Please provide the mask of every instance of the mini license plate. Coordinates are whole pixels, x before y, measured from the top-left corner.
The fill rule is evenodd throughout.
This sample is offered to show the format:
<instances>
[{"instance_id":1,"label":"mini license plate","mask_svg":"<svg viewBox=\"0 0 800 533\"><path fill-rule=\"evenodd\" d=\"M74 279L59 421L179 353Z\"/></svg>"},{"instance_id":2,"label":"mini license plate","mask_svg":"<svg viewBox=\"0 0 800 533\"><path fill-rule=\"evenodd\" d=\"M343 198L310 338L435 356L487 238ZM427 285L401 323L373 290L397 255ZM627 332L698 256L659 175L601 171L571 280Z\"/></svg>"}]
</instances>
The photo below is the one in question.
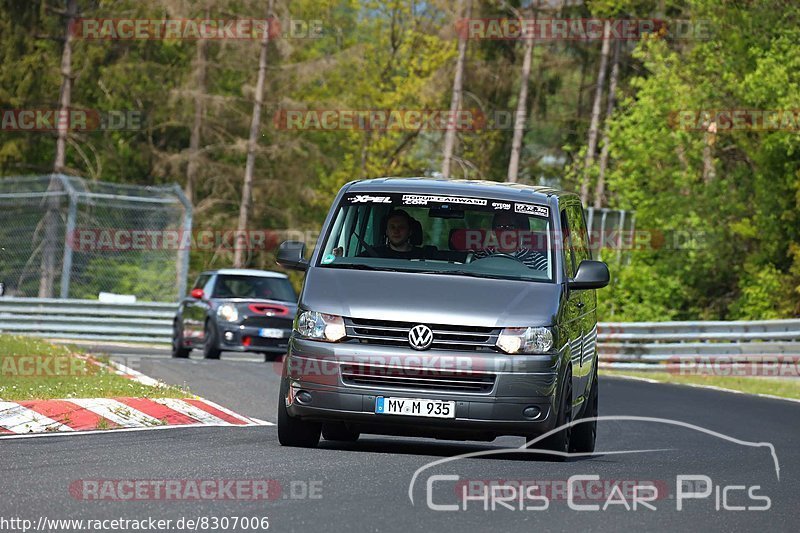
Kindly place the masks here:
<instances>
[{"instance_id":1,"label":"mini license plate","mask_svg":"<svg viewBox=\"0 0 800 533\"><path fill-rule=\"evenodd\" d=\"M455 418L455 401L450 401L387 397L376 397L375 414L399 415L429 417L448 418Z\"/></svg>"},{"instance_id":2,"label":"mini license plate","mask_svg":"<svg viewBox=\"0 0 800 533\"><path fill-rule=\"evenodd\" d=\"M259 336L265 338L284 338L284 332L282 329L270 328L260 328L259 331Z\"/></svg>"}]
</instances>

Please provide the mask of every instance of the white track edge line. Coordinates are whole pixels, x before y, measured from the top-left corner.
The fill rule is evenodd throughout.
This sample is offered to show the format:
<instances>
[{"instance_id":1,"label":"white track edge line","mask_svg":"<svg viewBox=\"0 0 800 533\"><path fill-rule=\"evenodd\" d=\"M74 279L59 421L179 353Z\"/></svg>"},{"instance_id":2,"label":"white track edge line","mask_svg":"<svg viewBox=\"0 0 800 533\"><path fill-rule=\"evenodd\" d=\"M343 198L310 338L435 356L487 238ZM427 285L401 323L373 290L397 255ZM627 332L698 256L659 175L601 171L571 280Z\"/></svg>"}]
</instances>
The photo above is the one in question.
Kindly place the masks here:
<instances>
[{"instance_id":1,"label":"white track edge line","mask_svg":"<svg viewBox=\"0 0 800 533\"><path fill-rule=\"evenodd\" d=\"M712 390L750 396L787 401L796 403L800 403L800 399L790 398L768 394L760 393L751 393L743 391L715 386L698 384L684 383L665 382L637 376L617 375L606 375L600 374L600 377L625 379L650 383L691 387L696 388Z\"/></svg>"},{"instance_id":2,"label":"white track edge line","mask_svg":"<svg viewBox=\"0 0 800 533\"><path fill-rule=\"evenodd\" d=\"M185 428L198 428L219 427L232 428L230 427L243 428L261 427L254 425L224 425L218 424L214 425L208 424L185 424L183 425L174 425L147 427L124 428L101 430L89 430L62 432L48 432L24 434L4 434L0 435L0 441L4 440L47 437L68 436L94 434L111 434L125 432L178 429ZM276 425L271 423L267 423L268 427Z\"/></svg>"}]
</instances>

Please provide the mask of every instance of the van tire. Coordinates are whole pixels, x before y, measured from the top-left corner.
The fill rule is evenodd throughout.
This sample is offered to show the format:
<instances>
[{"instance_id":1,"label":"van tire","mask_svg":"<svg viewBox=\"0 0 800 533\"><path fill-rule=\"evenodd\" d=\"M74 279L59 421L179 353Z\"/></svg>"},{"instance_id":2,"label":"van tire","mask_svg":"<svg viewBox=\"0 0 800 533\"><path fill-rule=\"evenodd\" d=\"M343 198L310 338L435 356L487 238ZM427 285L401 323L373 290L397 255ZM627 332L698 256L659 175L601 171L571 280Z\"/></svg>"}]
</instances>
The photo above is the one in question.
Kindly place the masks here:
<instances>
[{"instance_id":1,"label":"van tire","mask_svg":"<svg viewBox=\"0 0 800 533\"><path fill-rule=\"evenodd\" d=\"M572 427L568 426L563 428L559 431L534 444L535 448L554 451L561 453L555 454L542 453L542 458L553 462L564 462L568 458L564 454L570 452L570 443L572 431ZM572 420L572 377L571 370L568 370L563 381L561 389L561 395L558 405L558 415L555 423L554 428L569 424Z\"/></svg>"},{"instance_id":2,"label":"van tire","mask_svg":"<svg viewBox=\"0 0 800 533\"><path fill-rule=\"evenodd\" d=\"M589 453L594 452L595 448L597 428L597 420L590 422L583 422L577 423L574 427L570 448L570 452ZM581 418L592 418L598 416L598 390L599 386L597 378L597 371L595 370L592 384Z\"/></svg>"},{"instance_id":3,"label":"van tire","mask_svg":"<svg viewBox=\"0 0 800 533\"><path fill-rule=\"evenodd\" d=\"M301 419L289 416L286 405L286 398L288 391L288 382L282 379L278 404L278 439L281 446L316 448L319 442L321 433L321 424L302 420Z\"/></svg>"}]
</instances>

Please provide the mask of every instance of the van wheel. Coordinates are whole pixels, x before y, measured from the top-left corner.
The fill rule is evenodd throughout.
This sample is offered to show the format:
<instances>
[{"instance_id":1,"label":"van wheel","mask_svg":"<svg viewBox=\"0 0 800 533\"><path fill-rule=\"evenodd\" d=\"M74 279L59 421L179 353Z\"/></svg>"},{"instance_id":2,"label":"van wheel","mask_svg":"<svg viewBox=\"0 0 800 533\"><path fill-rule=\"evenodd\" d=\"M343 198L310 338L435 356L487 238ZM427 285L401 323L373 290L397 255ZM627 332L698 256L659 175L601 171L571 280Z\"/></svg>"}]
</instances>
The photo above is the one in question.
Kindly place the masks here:
<instances>
[{"instance_id":1,"label":"van wheel","mask_svg":"<svg viewBox=\"0 0 800 533\"><path fill-rule=\"evenodd\" d=\"M204 335L203 354L206 359L219 359L221 351L219 348L219 344L216 329L209 319L205 322Z\"/></svg>"},{"instance_id":2,"label":"van wheel","mask_svg":"<svg viewBox=\"0 0 800 533\"><path fill-rule=\"evenodd\" d=\"M575 425L570 446L570 452L590 453L594 451L595 447L597 428L597 420L589 422L580 422ZM592 418L598 416L598 387L597 373L595 369L593 381L588 397L585 404L584 412L581 418Z\"/></svg>"},{"instance_id":3,"label":"van wheel","mask_svg":"<svg viewBox=\"0 0 800 533\"><path fill-rule=\"evenodd\" d=\"M284 446L315 448L319 442L321 430L321 424L312 422L304 421L298 418L291 417L288 413L286 405L286 398L288 391L288 381L282 380L278 405L278 435L279 443Z\"/></svg>"},{"instance_id":4,"label":"van wheel","mask_svg":"<svg viewBox=\"0 0 800 533\"><path fill-rule=\"evenodd\" d=\"M347 427L344 423L331 423L329 424L324 424L322 428L322 437L326 440L332 441L353 442L357 441L360 437L360 433L349 429Z\"/></svg>"},{"instance_id":5,"label":"van wheel","mask_svg":"<svg viewBox=\"0 0 800 533\"><path fill-rule=\"evenodd\" d=\"M570 449L570 443L572 432L572 427L567 425L572 421L572 380L571 371L567 372L562 385L562 394L559 403L559 410L557 419L554 427L562 427L561 430L534 444L534 447L557 452L569 453ZM568 456L561 454L545 454L541 456L547 460L555 462L564 462Z\"/></svg>"}]
</instances>

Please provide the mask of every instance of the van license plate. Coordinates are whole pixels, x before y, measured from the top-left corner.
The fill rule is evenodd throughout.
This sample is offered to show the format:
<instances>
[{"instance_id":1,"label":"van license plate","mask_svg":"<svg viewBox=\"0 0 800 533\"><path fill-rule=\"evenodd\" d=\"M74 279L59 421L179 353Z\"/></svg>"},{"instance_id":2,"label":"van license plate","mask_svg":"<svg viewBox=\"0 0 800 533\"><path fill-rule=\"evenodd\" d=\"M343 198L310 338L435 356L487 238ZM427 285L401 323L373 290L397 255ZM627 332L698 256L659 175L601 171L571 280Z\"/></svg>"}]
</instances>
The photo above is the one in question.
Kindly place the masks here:
<instances>
[{"instance_id":1,"label":"van license plate","mask_svg":"<svg viewBox=\"0 0 800 533\"><path fill-rule=\"evenodd\" d=\"M265 338L284 338L284 332L282 329L270 328L261 328L259 331L259 336Z\"/></svg>"},{"instance_id":2,"label":"van license plate","mask_svg":"<svg viewBox=\"0 0 800 533\"><path fill-rule=\"evenodd\" d=\"M399 415L429 417L448 418L455 418L455 401L449 401L387 397L377 397L375 407L375 413L380 414Z\"/></svg>"}]
</instances>

